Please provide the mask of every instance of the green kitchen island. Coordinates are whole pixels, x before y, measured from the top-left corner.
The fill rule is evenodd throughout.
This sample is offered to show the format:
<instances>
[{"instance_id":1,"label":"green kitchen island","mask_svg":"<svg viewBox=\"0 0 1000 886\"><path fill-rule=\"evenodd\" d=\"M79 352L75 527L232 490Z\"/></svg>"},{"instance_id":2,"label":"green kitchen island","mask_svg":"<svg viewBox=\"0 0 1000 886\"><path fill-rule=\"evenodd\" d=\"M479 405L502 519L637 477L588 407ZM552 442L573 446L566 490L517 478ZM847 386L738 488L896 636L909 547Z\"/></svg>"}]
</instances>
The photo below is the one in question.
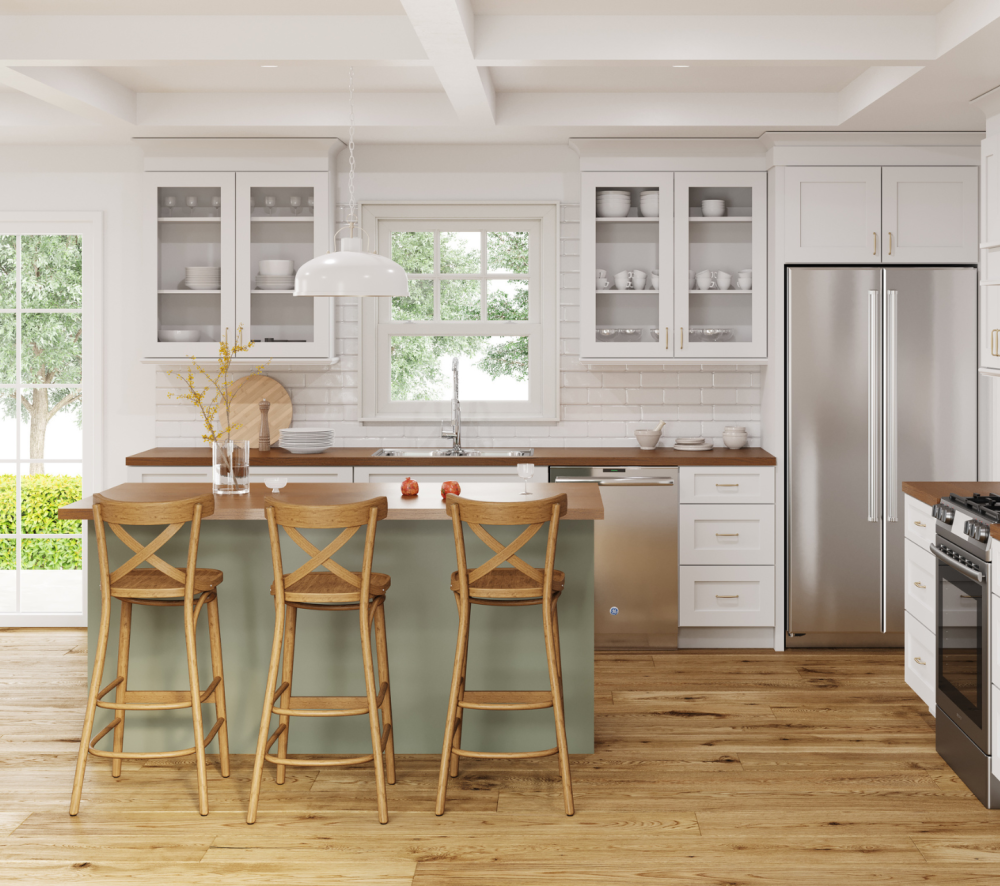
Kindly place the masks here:
<instances>
[{"instance_id":1,"label":"green kitchen island","mask_svg":"<svg viewBox=\"0 0 1000 886\"><path fill-rule=\"evenodd\" d=\"M290 484L274 497L294 503L297 490L308 489L311 505L322 487L324 503L338 504L386 496L390 511L377 530L374 570L391 575L386 611L395 749L398 754L440 754L459 617L448 579L457 566L452 526L437 488L424 488L416 498L402 498L397 484ZM251 754L255 751L274 624L274 602L269 590L273 574L263 500L272 494L263 484L253 483L249 495L216 495L214 514L203 521L197 565L223 570L219 601L231 754ZM556 567L566 573L566 590L558 601L568 742L571 753L594 752L593 520L604 518L599 489L593 485L529 484L530 497L522 496L520 483L466 483L461 495L477 500L524 501L566 493L570 510L560 524ZM467 684L470 689L544 689L548 687L540 607L474 607ZM299 613L293 684L296 696L364 695L358 614L303 610ZM128 689L188 689L180 608L134 606ZM518 712L467 711L462 747L483 751L543 749L555 745L552 710ZM290 733L290 753L370 753L367 717L345 718L295 718ZM125 751L165 750L191 746L190 711L128 712L125 733ZM212 491L207 482L118 485L101 493L107 498L129 501L181 500ZM92 670L101 605L95 530L88 524L88 657ZM203 688L211 681L205 614L199 620L198 653ZM183 530L159 552L169 562L183 568L188 531ZM113 678L117 649L118 604L114 602L104 685ZM336 556L347 568L359 568L364 534L360 532ZM282 551L286 573L306 561L302 550L283 536ZM62 519L92 519L91 497L60 509ZM529 563L544 563L544 532L540 532L520 553ZM465 533L470 563L484 562L492 553L470 532ZM112 536L109 543L112 568L123 562L129 552ZM161 527L129 530L142 542L152 539ZM518 527L492 529L501 542L514 539ZM111 721L110 711L99 710L95 732ZM317 546L333 532L304 532Z\"/></svg>"}]
</instances>

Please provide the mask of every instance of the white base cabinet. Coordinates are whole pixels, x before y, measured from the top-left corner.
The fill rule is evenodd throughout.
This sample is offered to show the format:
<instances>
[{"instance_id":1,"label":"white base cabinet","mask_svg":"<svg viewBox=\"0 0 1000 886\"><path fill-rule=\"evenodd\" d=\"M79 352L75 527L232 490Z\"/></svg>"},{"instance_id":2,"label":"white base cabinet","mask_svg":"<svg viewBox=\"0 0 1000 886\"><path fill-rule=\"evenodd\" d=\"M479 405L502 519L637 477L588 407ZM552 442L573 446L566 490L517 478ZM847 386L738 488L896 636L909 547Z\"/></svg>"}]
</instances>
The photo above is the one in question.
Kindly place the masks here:
<instances>
[{"instance_id":1,"label":"white base cabinet","mask_svg":"<svg viewBox=\"0 0 1000 886\"><path fill-rule=\"evenodd\" d=\"M712 626L721 627L735 627L774 626L774 566L707 566L681 565L679 572L679 589L680 593L679 624L684 627Z\"/></svg>"},{"instance_id":2,"label":"white base cabinet","mask_svg":"<svg viewBox=\"0 0 1000 886\"><path fill-rule=\"evenodd\" d=\"M354 467L354 482L363 483L400 483L408 477L431 486L450 480L484 483L503 482L519 482L516 466L476 467L448 467L419 466L413 467L396 466L389 463L383 467ZM536 475L532 482L547 482L547 469L536 470Z\"/></svg>"},{"instance_id":3,"label":"white base cabinet","mask_svg":"<svg viewBox=\"0 0 1000 886\"><path fill-rule=\"evenodd\" d=\"M904 647L905 662L904 667L904 680L927 705L932 714L936 714L936 652L935 633L927 628L910 613L905 612Z\"/></svg>"},{"instance_id":4,"label":"white base cabinet","mask_svg":"<svg viewBox=\"0 0 1000 886\"><path fill-rule=\"evenodd\" d=\"M931 514L931 506L909 495L904 497L904 521L904 680L927 705L932 715L936 715L936 561L929 549L935 538L934 520Z\"/></svg>"},{"instance_id":5,"label":"white base cabinet","mask_svg":"<svg viewBox=\"0 0 1000 886\"><path fill-rule=\"evenodd\" d=\"M272 467L250 466L250 482L264 482L267 478L277 476L286 477L290 483L354 483L354 468L350 466L313 468L307 467L286 467L279 470ZM199 483L212 481L212 470L210 466L196 467L173 466L156 467L128 466L127 471L128 483Z\"/></svg>"}]
</instances>

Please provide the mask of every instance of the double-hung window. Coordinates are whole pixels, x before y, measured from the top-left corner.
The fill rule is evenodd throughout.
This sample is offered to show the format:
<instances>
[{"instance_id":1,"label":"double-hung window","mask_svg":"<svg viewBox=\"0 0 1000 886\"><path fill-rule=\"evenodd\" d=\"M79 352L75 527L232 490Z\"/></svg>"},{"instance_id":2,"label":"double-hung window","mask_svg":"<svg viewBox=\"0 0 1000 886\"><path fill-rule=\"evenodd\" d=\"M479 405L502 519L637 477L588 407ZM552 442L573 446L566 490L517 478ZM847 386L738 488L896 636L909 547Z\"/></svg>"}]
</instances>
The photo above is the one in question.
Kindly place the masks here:
<instances>
[{"instance_id":1,"label":"double-hung window","mask_svg":"<svg viewBox=\"0 0 1000 886\"><path fill-rule=\"evenodd\" d=\"M464 421L549 421L558 419L557 208L555 204L433 205L368 205L363 208L363 226L377 237L378 251L402 265L409 277L407 298L362 300L362 421L436 420L447 417L452 393L452 360L458 358Z\"/></svg>"}]
</instances>

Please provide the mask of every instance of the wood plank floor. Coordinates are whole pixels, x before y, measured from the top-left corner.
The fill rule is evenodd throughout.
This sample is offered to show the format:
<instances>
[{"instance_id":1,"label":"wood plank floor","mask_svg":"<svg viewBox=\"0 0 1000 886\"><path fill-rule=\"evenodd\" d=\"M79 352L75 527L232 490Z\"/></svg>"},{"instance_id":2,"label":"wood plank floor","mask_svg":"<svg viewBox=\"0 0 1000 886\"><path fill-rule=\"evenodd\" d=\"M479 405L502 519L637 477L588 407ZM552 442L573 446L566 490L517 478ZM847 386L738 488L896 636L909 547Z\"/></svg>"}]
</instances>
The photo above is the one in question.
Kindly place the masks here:
<instances>
[{"instance_id":1,"label":"wood plank floor","mask_svg":"<svg viewBox=\"0 0 1000 886\"><path fill-rule=\"evenodd\" d=\"M398 757L398 784L389 788L390 824L377 824L371 769L294 771L280 788L267 772L257 824L244 824L251 761L240 757L226 781L210 767L210 816L197 815L193 763L129 763L116 781L106 761L91 760L80 815L72 820L67 811L85 692L85 633L77 630L0 630L0 882L9 883L92 882L102 884L370 884L405 886L572 884L852 886L859 883L997 885L1000 856L1000 812L986 811L934 752L933 719L903 683L900 651L691 652L597 656L597 753L573 760L576 816L564 816L555 761L466 761L444 817L432 815L437 761L430 757Z\"/></svg>"}]
</instances>

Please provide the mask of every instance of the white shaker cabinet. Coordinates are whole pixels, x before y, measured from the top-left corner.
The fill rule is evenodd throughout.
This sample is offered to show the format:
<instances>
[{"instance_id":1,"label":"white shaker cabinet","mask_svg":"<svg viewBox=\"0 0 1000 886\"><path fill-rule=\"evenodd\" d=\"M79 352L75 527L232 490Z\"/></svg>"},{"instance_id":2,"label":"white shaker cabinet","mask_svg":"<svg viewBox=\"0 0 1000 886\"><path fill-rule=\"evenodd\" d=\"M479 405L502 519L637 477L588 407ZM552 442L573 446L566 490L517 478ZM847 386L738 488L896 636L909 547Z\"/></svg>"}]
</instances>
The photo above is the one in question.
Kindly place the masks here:
<instances>
[{"instance_id":1,"label":"white shaker cabinet","mask_svg":"<svg viewBox=\"0 0 1000 886\"><path fill-rule=\"evenodd\" d=\"M982 282L980 308L980 366L991 375L1000 375L1000 136L987 137L982 143L980 219L981 238L980 249L980 278Z\"/></svg>"},{"instance_id":2,"label":"white shaker cabinet","mask_svg":"<svg viewBox=\"0 0 1000 886\"><path fill-rule=\"evenodd\" d=\"M978 170L974 167L883 167L882 172L882 260L885 264L908 263L976 264L978 259Z\"/></svg>"},{"instance_id":3,"label":"white shaker cabinet","mask_svg":"<svg viewBox=\"0 0 1000 886\"><path fill-rule=\"evenodd\" d=\"M859 264L879 262L881 253L881 167L788 167L785 176L785 210L786 236L784 259L786 263L832 263Z\"/></svg>"},{"instance_id":4,"label":"white shaker cabinet","mask_svg":"<svg viewBox=\"0 0 1000 886\"><path fill-rule=\"evenodd\" d=\"M904 498L904 544L905 548L904 581L906 585L904 599L905 616L904 623L904 681L927 705L932 716L936 713L935 689L936 681L935 663L936 649L936 561L928 546L936 540L931 506L907 494Z\"/></svg>"}]
</instances>

